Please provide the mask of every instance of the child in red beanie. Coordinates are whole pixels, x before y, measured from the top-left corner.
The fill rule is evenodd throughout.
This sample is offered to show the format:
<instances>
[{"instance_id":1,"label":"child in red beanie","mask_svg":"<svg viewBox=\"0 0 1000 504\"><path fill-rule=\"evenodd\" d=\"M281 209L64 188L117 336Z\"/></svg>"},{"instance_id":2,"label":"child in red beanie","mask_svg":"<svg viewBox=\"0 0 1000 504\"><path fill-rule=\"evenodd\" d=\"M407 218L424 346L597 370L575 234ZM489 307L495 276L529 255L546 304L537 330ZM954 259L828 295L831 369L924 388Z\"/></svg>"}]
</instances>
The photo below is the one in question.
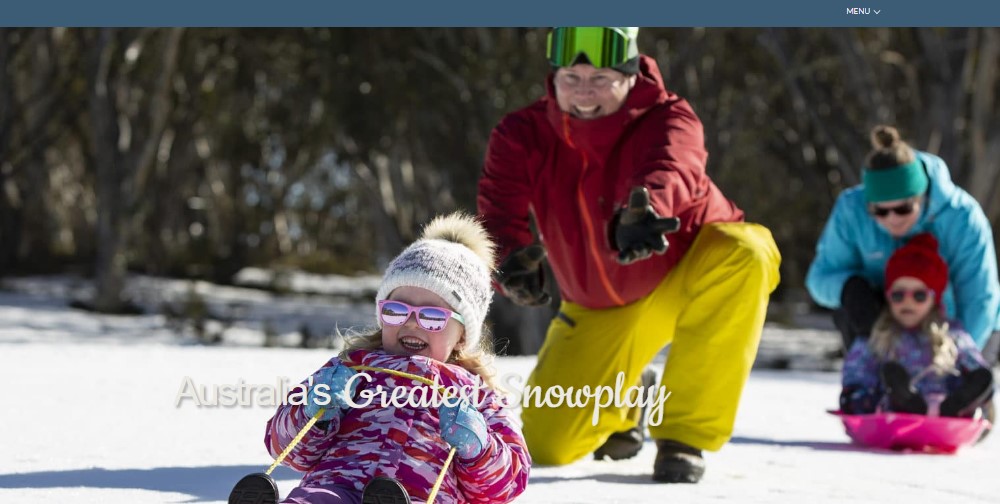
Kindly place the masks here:
<instances>
[{"instance_id":1,"label":"child in red beanie","mask_svg":"<svg viewBox=\"0 0 1000 504\"><path fill-rule=\"evenodd\" d=\"M942 416L970 416L992 399L993 377L971 336L956 322L945 319L941 298L948 282L948 267L938 253L938 243L930 233L923 233L915 236L891 256L885 269L887 306L873 327L870 337L856 339L845 360L843 370L843 387L840 399L841 411L848 414L863 414L883 410L921 414L935 414L934 409ZM941 401L937 409L927 407L930 397Z\"/></svg>"}]
</instances>

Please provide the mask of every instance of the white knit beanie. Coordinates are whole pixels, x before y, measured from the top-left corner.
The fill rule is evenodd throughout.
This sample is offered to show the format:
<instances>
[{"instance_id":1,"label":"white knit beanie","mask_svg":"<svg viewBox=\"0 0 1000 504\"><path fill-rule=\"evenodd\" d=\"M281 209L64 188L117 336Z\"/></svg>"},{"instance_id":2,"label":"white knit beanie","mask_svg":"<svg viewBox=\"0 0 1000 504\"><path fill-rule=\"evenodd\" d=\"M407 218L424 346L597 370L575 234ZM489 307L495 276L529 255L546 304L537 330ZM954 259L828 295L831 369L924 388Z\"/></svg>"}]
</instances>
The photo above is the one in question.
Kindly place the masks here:
<instances>
[{"instance_id":1,"label":"white knit beanie","mask_svg":"<svg viewBox=\"0 0 1000 504\"><path fill-rule=\"evenodd\" d=\"M464 319L466 344L473 349L480 343L482 329L493 295L491 271L494 263L494 244L480 222L468 215L461 213L454 213L449 215L437 217L424 228L421 238L408 247L392 261L386 270L376 297L376 303L387 298L396 288L404 286L420 287L433 292L445 300ZM376 319L380 328L382 324L376 308Z\"/></svg>"}]
</instances>

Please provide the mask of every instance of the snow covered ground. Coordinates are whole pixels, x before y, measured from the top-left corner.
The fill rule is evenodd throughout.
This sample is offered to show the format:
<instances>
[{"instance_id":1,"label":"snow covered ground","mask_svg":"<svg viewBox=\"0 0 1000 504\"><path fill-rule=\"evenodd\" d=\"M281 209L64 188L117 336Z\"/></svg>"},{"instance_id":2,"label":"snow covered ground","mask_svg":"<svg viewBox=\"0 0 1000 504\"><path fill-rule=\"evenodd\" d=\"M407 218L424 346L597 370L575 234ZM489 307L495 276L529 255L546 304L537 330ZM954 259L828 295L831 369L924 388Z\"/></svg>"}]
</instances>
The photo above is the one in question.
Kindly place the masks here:
<instances>
[{"instance_id":1,"label":"snow covered ground","mask_svg":"<svg viewBox=\"0 0 1000 504\"><path fill-rule=\"evenodd\" d=\"M0 502L53 502L136 503L225 502L232 485L243 475L264 470L271 462L262 444L264 424L273 411L270 407L197 406L192 399L177 400L187 383L206 388L210 397L216 386L245 384L265 387L299 380L327 360L332 349L259 348L263 337L258 325L239 323L228 329L222 344L207 346L167 330L163 316L99 317L64 307L74 288L65 278L7 283L17 291L0 291L0 425L4 433L0 463ZM997 435L955 456L912 454L865 450L850 445L838 420L824 412L836 406L839 376L834 372L801 371L807 362L837 346L835 336L826 332L767 328L762 345L762 357L787 363L791 371L755 369L746 388L732 442L719 452L706 454L708 472L700 485L657 485L649 480L655 448L650 442L637 458L620 462L582 461L566 467L535 467L522 503L609 503L710 502L825 503L829 502L1000 503L1000 442ZM366 307L313 298L275 298L261 292L200 285L210 302L239 303L243 314L272 319L281 339L305 319L318 328L359 324L370 316ZM165 299L182 297L188 285L146 279L132 285ZM534 357L509 357L498 360L501 373L528 376ZM296 484L296 473L281 467L275 474L285 494Z\"/></svg>"}]
</instances>

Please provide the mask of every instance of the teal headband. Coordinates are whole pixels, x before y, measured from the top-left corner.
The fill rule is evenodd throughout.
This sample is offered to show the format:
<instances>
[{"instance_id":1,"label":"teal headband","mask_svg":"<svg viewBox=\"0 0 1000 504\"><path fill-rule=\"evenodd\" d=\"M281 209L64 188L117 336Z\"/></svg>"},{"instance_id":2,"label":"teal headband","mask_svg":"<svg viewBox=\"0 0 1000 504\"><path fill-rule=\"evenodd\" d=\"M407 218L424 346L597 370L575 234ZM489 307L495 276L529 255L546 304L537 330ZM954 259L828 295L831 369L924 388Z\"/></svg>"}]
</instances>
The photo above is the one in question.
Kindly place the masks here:
<instances>
[{"instance_id":1,"label":"teal headband","mask_svg":"<svg viewBox=\"0 0 1000 504\"><path fill-rule=\"evenodd\" d=\"M914 160L913 162L887 169L877 170L866 168L862 169L862 181L867 202L872 203L905 199L924 194L928 188L929 180L919 160Z\"/></svg>"}]
</instances>

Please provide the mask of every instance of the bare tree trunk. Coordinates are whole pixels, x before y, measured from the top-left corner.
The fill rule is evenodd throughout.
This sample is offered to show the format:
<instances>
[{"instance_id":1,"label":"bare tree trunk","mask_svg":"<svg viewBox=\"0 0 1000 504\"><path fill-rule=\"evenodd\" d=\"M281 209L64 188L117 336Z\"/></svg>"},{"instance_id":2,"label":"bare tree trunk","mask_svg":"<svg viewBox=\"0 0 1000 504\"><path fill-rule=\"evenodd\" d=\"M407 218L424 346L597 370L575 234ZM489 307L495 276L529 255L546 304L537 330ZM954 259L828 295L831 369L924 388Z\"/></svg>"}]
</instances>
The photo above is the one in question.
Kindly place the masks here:
<instances>
[{"instance_id":1,"label":"bare tree trunk","mask_svg":"<svg viewBox=\"0 0 1000 504\"><path fill-rule=\"evenodd\" d=\"M985 29L978 52L978 63L973 80L970 117L970 126L972 172L968 184L969 191L983 206L988 216L995 220L1000 216L1000 205L996 201L1000 171L1000 121L997 117L996 91L998 84L998 72L997 67L1000 63L1000 28Z\"/></svg>"},{"instance_id":2,"label":"bare tree trunk","mask_svg":"<svg viewBox=\"0 0 1000 504\"><path fill-rule=\"evenodd\" d=\"M0 29L0 160L8 160L9 147L13 118L14 93L13 86L13 58L9 40L8 40L10 29Z\"/></svg>"},{"instance_id":3,"label":"bare tree trunk","mask_svg":"<svg viewBox=\"0 0 1000 504\"><path fill-rule=\"evenodd\" d=\"M99 31L96 42L91 49L89 103L92 128L92 146L96 163L97 225L97 249L96 268L97 291L92 303L95 310L108 313L121 311L123 304L122 294L127 266L123 236L124 230L122 187L124 180L124 167L119 145L119 131L115 83L110 74L114 50L114 29L106 28Z\"/></svg>"},{"instance_id":4,"label":"bare tree trunk","mask_svg":"<svg viewBox=\"0 0 1000 504\"><path fill-rule=\"evenodd\" d=\"M836 128L832 126L817 113L816 99L808 94L802 83L792 73L785 71L782 75L787 89L791 96L799 123L798 131L802 132L807 131L810 126L816 131L824 144L849 148L853 143L838 143L832 133ZM760 41L764 47L768 49L775 58L781 68L790 69L797 66L789 56L791 52L785 32L780 30L770 29L764 31L760 37ZM836 166L842 179L848 185L853 185L859 183L859 176L849 157L842 155L837 157Z\"/></svg>"},{"instance_id":5,"label":"bare tree trunk","mask_svg":"<svg viewBox=\"0 0 1000 504\"><path fill-rule=\"evenodd\" d=\"M404 242L395 221L395 209L391 195L391 187L386 187L385 182L379 180L367 164L357 161L350 165L369 195L368 201L373 202L369 210L372 228L379 231L375 234L376 249L373 254L376 265L380 270L387 267L392 258L401 250ZM384 191L390 192L390 199L386 199Z\"/></svg>"},{"instance_id":6,"label":"bare tree trunk","mask_svg":"<svg viewBox=\"0 0 1000 504\"><path fill-rule=\"evenodd\" d=\"M52 246L56 225L53 218L54 209L51 204L49 179L51 172L45 161L45 152L55 144L55 137L49 134L51 124L58 121L60 104L67 110L60 88L58 63L49 28L31 31L25 42L27 52L22 55L30 57L31 65L26 75L28 79L18 116L20 131L21 154L14 154L23 184L23 229L30 231L23 234L18 263L44 268L51 263Z\"/></svg>"},{"instance_id":7,"label":"bare tree trunk","mask_svg":"<svg viewBox=\"0 0 1000 504\"><path fill-rule=\"evenodd\" d=\"M939 155L952 166L960 166L957 162L961 157L961 144L959 134L959 123L958 119L961 115L961 103L964 90L961 64L956 65L949 51L950 47L958 38L953 39L951 29L942 36L937 29L921 28L916 31L930 70L926 89L928 113L924 124L931 126L924 143L929 151ZM951 50L958 54L954 57L964 60L966 51Z\"/></svg>"},{"instance_id":8,"label":"bare tree trunk","mask_svg":"<svg viewBox=\"0 0 1000 504\"><path fill-rule=\"evenodd\" d=\"M149 115L146 119L147 124L139 124L146 133L139 144L133 147L130 162L134 165L136 174L133 180L133 186L128 193L132 202L129 206L134 207L146 188L150 174L156 165L156 160L172 108L170 97L171 83L176 71L180 43L184 32L184 28L172 28L167 32L165 44L161 57L160 73L156 79L148 107Z\"/></svg>"},{"instance_id":9,"label":"bare tree trunk","mask_svg":"<svg viewBox=\"0 0 1000 504\"><path fill-rule=\"evenodd\" d=\"M239 224L242 219L241 213L244 206L239 204L241 191L239 167L231 164L226 165L224 170L217 170L221 188L214 201L215 206L221 214L214 217L218 220L219 242L228 242L218 246L225 250L221 253L213 251L213 276L217 282L231 283L235 274L247 264L249 254L248 247L242 235L242 229Z\"/></svg>"},{"instance_id":10,"label":"bare tree trunk","mask_svg":"<svg viewBox=\"0 0 1000 504\"><path fill-rule=\"evenodd\" d=\"M851 29L835 29L830 32L839 50L848 74L847 79L852 95L860 100L863 108L867 113L869 126L874 126L881 123L892 122L892 114L890 109L887 105L882 91L877 84L877 78L870 59L865 57L864 50L857 30Z\"/></svg>"},{"instance_id":11,"label":"bare tree trunk","mask_svg":"<svg viewBox=\"0 0 1000 504\"><path fill-rule=\"evenodd\" d=\"M130 73L123 69L124 62L117 61L120 43L140 47L149 42L149 32L145 31L127 39L123 34L107 28L100 30L91 50L89 104L92 128L92 144L96 166L97 222L98 241L96 267L97 292L92 303L94 309L101 312L121 312L127 305L122 296L128 264L128 236L129 216L133 214L146 193L148 183L172 108L170 101L170 83L175 70L182 29L172 29L165 34L155 76L147 99L139 103L128 103L129 94L134 88L147 84L141 80L149 71L144 74L139 70Z\"/></svg>"},{"instance_id":12,"label":"bare tree trunk","mask_svg":"<svg viewBox=\"0 0 1000 504\"><path fill-rule=\"evenodd\" d=\"M0 277L14 265L20 234L17 228L17 220L15 216L15 210L8 195L8 173L12 171L12 167L9 163L10 143L14 111L14 103L12 69L12 52L8 38L10 29L0 29Z\"/></svg>"}]
</instances>

